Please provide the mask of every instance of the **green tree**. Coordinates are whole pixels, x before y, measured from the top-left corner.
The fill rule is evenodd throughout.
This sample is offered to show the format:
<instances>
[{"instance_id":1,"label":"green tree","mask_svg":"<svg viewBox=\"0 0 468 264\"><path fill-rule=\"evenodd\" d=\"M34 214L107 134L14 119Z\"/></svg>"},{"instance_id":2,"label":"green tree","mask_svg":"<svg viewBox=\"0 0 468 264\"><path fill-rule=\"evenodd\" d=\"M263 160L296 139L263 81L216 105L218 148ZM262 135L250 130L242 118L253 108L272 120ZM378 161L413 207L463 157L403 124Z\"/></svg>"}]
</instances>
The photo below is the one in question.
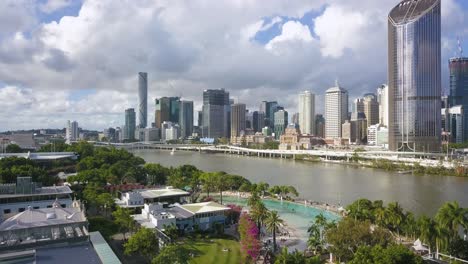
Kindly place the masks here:
<instances>
[{"instance_id":1,"label":"green tree","mask_svg":"<svg viewBox=\"0 0 468 264\"><path fill-rule=\"evenodd\" d=\"M114 198L113 198L111 194L106 192L107 193L102 193L97 196L97 201L98 207L102 209L104 211L104 215L107 216L107 214L108 210L112 210L112 208L115 204Z\"/></svg>"},{"instance_id":2,"label":"green tree","mask_svg":"<svg viewBox=\"0 0 468 264\"><path fill-rule=\"evenodd\" d=\"M158 240L154 232L150 229L144 227L139 229L136 233L132 235L129 239L124 245L124 252L126 255L139 254L145 257L150 261L151 261L153 257L157 254L159 247Z\"/></svg>"},{"instance_id":3,"label":"green tree","mask_svg":"<svg viewBox=\"0 0 468 264\"><path fill-rule=\"evenodd\" d=\"M170 173L169 169L159 164L149 163L144 165L144 167L147 173L148 181L149 184L154 185L162 185L166 184L167 179Z\"/></svg>"},{"instance_id":4,"label":"green tree","mask_svg":"<svg viewBox=\"0 0 468 264\"><path fill-rule=\"evenodd\" d=\"M23 152L23 151L19 145L15 144L9 144L8 146L7 144L6 150L5 148L6 153L19 153Z\"/></svg>"},{"instance_id":5,"label":"green tree","mask_svg":"<svg viewBox=\"0 0 468 264\"><path fill-rule=\"evenodd\" d=\"M164 225L164 230L163 230L166 235L172 240L176 240L179 236L179 231L176 225L174 224L170 224L172 225Z\"/></svg>"},{"instance_id":6,"label":"green tree","mask_svg":"<svg viewBox=\"0 0 468 264\"><path fill-rule=\"evenodd\" d=\"M443 205L438 211L435 218L439 224L443 227L447 228L450 232L451 236L450 240L456 239L458 236L459 228L464 227L468 225L467 210L459 206L458 202L454 201L455 202L448 202Z\"/></svg>"},{"instance_id":7,"label":"green tree","mask_svg":"<svg viewBox=\"0 0 468 264\"><path fill-rule=\"evenodd\" d=\"M131 217L130 210L125 208L119 207L112 214L115 220L114 222L119 226L120 230L123 234L124 238L125 241L126 239L126 233L132 231L135 227L136 226L133 218Z\"/></svg>"},{"instance_id":8,"label":"green tree","mask_svg":"<svg viewBox=\"0 0 468 264\"><path fill-rule=\"evenodd\" d=\"M154 264L188 264L190 259L190 253L186 248L182 246L172 245L168 245L163 248L158 255L154 258L153 259L151 263Z\"/></svg>"},{"instance_id":9,"label":"green tree","mask_svg":"<svg viewBox=\"0 0 468 264\"><path fill-rule=\"evenodd\" d=\"M385 249L379 245L373 247L365 246L360 246L349 263L352 264L422 264L423 262L422 258L416 255L403 245L391 245Z\"/></svg>"},{"instance_id":10,"label":"green tree","mask_svg":"<svg viewBox=\"0 0 468 264\"><path fill-rule=\"evenodd\" d=\"M268 216L265 220L266 229L271 232L272 232L273 238L273 242L274 244L273 247L275 253L276 251L277 246L276 241L276 233L279 229L281 224L283 224L284 221L280 218L277 211L271 211L268 215Z\"/></svg>"}]
</instances>

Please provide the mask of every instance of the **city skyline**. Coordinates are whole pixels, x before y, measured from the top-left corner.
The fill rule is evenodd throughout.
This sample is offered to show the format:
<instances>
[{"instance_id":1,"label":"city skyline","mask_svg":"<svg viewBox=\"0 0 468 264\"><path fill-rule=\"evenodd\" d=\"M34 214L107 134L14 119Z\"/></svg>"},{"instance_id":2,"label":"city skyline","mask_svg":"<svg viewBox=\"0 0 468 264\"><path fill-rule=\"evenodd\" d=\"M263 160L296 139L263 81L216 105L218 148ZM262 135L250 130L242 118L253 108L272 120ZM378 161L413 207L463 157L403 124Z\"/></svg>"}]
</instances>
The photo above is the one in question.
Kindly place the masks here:
<instances>
[{"instance_id":1,"label":"city skyline","mask_svg":"<svg viewBox=\"0 0 468 264\"><path fill-rule=\"evenodd\" d=\"M16 23L3 23L5 33L0 39L0 96L5 99L0 117L0 130L52 127L62 128L67 119L78 120L85 128L98 129L123 124L122 109L133 107L138 110L138 99L135 95L136 72L141 71L149 72L148 101L167 96L182 96L184 100L194 101L194 112L201 110L201 92L205 89L226 88L237 101L247 104L248 109L256 110L258 105L256 98L278 102L287 110L294 110L298 91L309 90L317 95L317 113L323 113L324 93L337 77L349 91L351 100L368 92L375 92L375 87L386 82L386 15L398 0L347 2L331 1L299 2L284 8L281 1L271 3L265 10L260 3L252 2L249 14L239 15L247 3L219 3L222 14L213 18L229 25L223 29L216 26L208 27L205 20L199 19L189 28L185 27L186 20L176 14L179 9L182 15L189 10L181 3L166 8L163 16L137 16L128 22L141 24L140 31L130 30L137 42L118 39L129 34L119 18L129 11L140 12L157 9L156 5L138 6L118 6L119 14L101 14L102 10L117 3L101 1L102 9L98 8L94 1L74 1L60 8L50 4L15 1L1 10L15 15ZM468 5L465 1L446 0L442 2L442 90L449 93L448 60L457 50L457 35L461 38L463 47L467 50L468 34L466 12ZM96 40L86 45L71 45L66 43L81 43L78 35L91 36L90 29L101 26L103 22L121 23L115 38L107 40L98 34L92 36ZM237 58L228 65L218 62L218 54L229 52ZM202 18L206 9L195 1L196 9L192 16ZM348 42L338 38L336 32L346 29L350 33ZM157 37L167 35L171 48L157 43ZM151 102L148 107L148 120L155 120ZM19 116L16 121L6 118L14 113ZM326 23L335 16L343 17L333 23ZM119 56L110 56L109 50L118 52ZM20 68L29 74L15 74ZM202 65L200 59L204 56L208 61ZM320 71L316 71L318 65L309 61L320 63ZM181 33L189 40L182 42ZM283 67L291 62L296 67ZM83 27L88 20L92 27ZM209 33L215 33L223 38L214 37ZM194 34L198 29L201 40ZM224 13L225 9L231 10L229 15ZM187 47L182 43L193 43ZM168 20L175 22L168 26Z\"/></svg>"}]
</instances>

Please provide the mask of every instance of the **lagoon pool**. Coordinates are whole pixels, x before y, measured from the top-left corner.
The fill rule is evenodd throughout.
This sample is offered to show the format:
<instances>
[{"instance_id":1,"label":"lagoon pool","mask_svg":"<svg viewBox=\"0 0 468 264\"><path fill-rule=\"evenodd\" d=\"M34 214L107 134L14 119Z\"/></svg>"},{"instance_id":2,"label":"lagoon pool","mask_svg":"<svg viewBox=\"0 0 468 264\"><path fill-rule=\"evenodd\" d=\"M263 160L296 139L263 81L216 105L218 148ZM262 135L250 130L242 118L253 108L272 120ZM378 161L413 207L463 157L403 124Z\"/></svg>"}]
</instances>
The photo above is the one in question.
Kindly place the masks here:
<instances>
[{"instance_id":1,"label":"lagoon pool","mask_svg":"<svg viewBox=\"0 0 468 264\"><path fill-rule=\"evenodd\" d=\"M275 200L263 199L263 201L268 210L274 210L278 212L287 225L297 230L297 234L301 242L296 248L299 250L304 250L306 246L306 242L308 239L308 235L307 230L315 219L315 217L321 213L330 221L338 221L341 217L333 213L327 211L290 202L284 201L283 202ZM234 204L243 206L247 206L247 199L229 196L223 196L223 204Z\"/></svg>"}]
</instances>

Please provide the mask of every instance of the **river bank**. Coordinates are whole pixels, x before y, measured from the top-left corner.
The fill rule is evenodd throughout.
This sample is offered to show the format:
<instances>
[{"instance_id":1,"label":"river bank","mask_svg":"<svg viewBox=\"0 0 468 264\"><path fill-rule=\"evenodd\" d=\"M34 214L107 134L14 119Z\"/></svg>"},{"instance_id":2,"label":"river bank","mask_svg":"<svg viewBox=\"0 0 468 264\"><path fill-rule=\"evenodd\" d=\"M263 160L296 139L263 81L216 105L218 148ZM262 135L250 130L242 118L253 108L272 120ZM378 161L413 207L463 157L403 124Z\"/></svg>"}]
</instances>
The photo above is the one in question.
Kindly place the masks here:
<instances>
[{"instance_id":1,"label":"river bank","mask_svg":"<svg viewBox=\"0 0 468 264\"><path fill-rule=\"evenodd\" d=\"M208 172L223 171L232 175L240 175L253 182L267 182L271 185L293 185L304 199L310 201L320 201L324 203L346 205L360 198L367 198L371 200L383 200L384 203L397 201L406 209L419 214L433 215L442 204L447 201L459 201L464 207L468 207L468 197L465 192L468 188L468 177L451 177L427 175L402 174L382 169L376 169L360 166L349 166L333 163L295 161L291 159L271 159L263 157L217 154L208 154L190 151L176 151L171 155L170 151L145 149L147 150L134 150L135 154L150 163L158 163L167 167L176 167L189 164Z\"/></svg>"}]
</instances>

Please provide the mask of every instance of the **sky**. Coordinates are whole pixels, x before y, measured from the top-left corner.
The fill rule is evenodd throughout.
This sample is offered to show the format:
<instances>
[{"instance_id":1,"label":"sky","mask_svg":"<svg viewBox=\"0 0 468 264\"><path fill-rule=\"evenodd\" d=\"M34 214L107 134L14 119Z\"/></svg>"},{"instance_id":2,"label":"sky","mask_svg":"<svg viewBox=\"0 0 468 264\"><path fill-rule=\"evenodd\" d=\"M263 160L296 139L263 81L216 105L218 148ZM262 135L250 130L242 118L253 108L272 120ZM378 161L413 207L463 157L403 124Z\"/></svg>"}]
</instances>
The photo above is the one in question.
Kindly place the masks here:
<instances>
[{"instance_id":1,"label":"sky","mask_svg":"<svg viewBox=\"0 0 468 264\"><path fill-rule=\"evenodd\" d=\"M374 92L379 85L387 82L387 14L399 0L268 0L228 0L222 1L200 0L1 0L0 6L0 131L37 128L64 128L67 120L77 120L82 128L93 129L120 126L124 121L124 110L130 107L137 108L138 71L148 71L148 115L150 124L154 117L154 98L165 96L180 96L185 100L194 100L195 110L201 110L202 90L222 88L228 90L234 101L247 104L249 109L257 110L261 100L276 100L292 114L297 111L297 98L300 91L309 90L316 94L317 112L323 112L324 92L337 81L350 92L350 100L367 92ZM468 55L468 0L442 0L442 86L445 91L448 87L448 59L457 53L457 35L462 41L462 46Z\"/></svg>"}]
</instances>

